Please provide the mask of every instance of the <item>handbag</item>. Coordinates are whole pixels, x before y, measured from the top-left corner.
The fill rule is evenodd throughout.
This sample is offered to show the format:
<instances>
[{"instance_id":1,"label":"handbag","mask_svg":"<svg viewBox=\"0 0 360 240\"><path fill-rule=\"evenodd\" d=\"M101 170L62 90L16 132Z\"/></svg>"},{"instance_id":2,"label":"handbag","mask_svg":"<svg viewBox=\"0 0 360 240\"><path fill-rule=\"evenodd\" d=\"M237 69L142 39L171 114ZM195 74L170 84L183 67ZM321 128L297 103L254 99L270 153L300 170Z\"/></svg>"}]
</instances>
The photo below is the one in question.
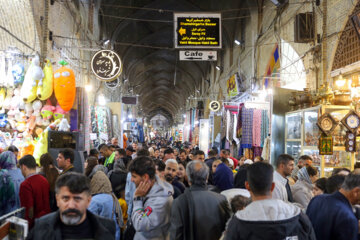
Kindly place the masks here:
<instances>
[{"instance_id":1,"label":"handbag","mask_svg":"<svg viewBox=\"0 0 360 240\"><path fill-rule=\"evenodd\" d=\"M131 219L130 217L127 221L126 228L124 231L123 235L122 233L123 240L133 240L135 235L136 231L131 220Z\"/></svg>"}]
</instances>

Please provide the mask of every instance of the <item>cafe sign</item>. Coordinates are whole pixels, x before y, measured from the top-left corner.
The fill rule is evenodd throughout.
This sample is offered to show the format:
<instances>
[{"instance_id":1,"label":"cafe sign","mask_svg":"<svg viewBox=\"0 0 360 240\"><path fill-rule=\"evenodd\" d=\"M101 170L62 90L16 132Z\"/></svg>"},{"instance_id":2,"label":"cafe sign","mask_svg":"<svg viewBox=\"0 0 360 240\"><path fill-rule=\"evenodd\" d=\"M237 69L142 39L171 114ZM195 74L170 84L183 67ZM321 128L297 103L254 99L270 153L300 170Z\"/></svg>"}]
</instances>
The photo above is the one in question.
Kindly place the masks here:
<instances>
[{"instance_id":1,"label":"cafe sign","mask_svg":"<svg viewBox=\"0 0 360 240\"><path fill-rule=\"evenodd\" d=\"M192 12L190 13L174 13L175 48L222 48L221 33L221 13L196 13Z\"/></svg>"},{"instance_id":2,"label":"cafe sign","mask_svg":"<svg viewBox=\"0 0 360 240\"><path fill-rule=\"evenodd\" d=\"M97 52L96 52L92 58L91 63L91 69L92 71L99 80L107 82L115 79L121 74L122 70L122 62L118 54L115 52L111 50L101 50Z\"/></svg>"}]
</instances>

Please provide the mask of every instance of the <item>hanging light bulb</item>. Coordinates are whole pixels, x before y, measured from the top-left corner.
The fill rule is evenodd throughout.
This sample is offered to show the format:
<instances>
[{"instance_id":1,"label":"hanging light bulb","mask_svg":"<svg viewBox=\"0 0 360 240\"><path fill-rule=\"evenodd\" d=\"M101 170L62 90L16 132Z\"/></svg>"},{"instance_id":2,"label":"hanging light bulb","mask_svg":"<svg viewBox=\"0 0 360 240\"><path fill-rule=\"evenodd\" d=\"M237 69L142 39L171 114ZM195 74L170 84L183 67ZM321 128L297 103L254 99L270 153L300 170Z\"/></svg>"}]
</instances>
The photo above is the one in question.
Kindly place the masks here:
<instances>
[{"instance_id":1,"label":"hanging light bulb","mask_svg":"<svg viewBox=\"0 0 360 240\"><path fill-rule=\"evenodd\" d=\"M99 94L98 101L99 105L103 105L102 106L106 105L106 99L104 95L102 93L100 96Z\"/></svg>"},{"instance_id":2,"label":"hanging light bulb","mask_svg":"<svg viewBox=\"0 0 360 240\"><path fill-rule=\"evenodd\" d=\"M344 86L346 82L346 79L344 79L341 73L338 79L337 79L335 83L337 87L339 87L340 88Z\"/></svg>"},{"instance_id":3,"label":"hanging light bulb","mask_svg":"<svg viewBox=\"0 0 360 240\"><path fill-rule=\"evenodd\" d=\"M90 84L86 84L85 87L86 92L90 92L92 89L92 85Z\"/></svg>"}]
</instances>

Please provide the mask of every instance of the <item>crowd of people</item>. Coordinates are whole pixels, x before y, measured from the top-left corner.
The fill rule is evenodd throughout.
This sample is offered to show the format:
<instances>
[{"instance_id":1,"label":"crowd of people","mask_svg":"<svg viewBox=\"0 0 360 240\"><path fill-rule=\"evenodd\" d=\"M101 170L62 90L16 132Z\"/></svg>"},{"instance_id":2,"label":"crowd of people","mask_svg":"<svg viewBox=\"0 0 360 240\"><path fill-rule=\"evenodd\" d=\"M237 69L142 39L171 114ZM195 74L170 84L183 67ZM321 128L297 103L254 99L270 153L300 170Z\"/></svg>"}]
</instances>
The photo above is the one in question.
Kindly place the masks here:
<instances>
[{"instance_id":1,"label":"crowd of people","mask_svg":"<svg viewBox=\"0 0 360 240\"><path fill-rule=\"evenodd\" d=\"M31 154L17 159L18 150L12 146L0 155L0 217L20 207L25 207L25 219L29 222L30 233L27 239L157 239L213 240L218 239L341 239L352 240L358 239L360 211L357 206L360 202L360 167L357 163L353 172L345 168L336 168L329 178L319 178L318 168L312 166L311 157L305 155L296 160L290 155L282 154L275 159L274 167L259 156L254 159L234 158L228 149L220 149L212 148L207 154L192 145L168 142L162 139L146 144L128 143L125 149L118 147L118 138L113 138L110 144L102 144L96 149L92 149L86 159L83 172L76 172L74 165L74 153L70 148L60 151L55 161L48 153L41 156L39 166Z\"/></svg>"}]
</instances>

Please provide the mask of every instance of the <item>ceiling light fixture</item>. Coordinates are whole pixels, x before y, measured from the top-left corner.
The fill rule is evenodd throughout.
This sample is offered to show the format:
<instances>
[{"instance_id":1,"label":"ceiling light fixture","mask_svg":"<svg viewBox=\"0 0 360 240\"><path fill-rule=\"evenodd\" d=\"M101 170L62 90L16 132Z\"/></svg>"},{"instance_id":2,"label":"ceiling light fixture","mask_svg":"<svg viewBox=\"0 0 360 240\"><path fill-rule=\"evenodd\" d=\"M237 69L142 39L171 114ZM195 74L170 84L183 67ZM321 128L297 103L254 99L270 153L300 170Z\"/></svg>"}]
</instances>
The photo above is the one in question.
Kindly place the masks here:
<instances>
[{"instance_id":1,"label":"ceiling light fixture","mask_svg":"<svg viewBox=\"0 0 360 240\"><path fill-rule=\"evenodd\" d=\"M221 70L220 66L216 66L216 68L219 72Z\"/></svg>"},{"instance_id":2,"label":"ceiling light fixture","mask_svg":"<svg viewBox=\"0 0 360 240\"><path fill-rule=\"evenodd\" d=\"M236 39L234 42L236 43L234 44L241 45L241 42L240 41Z\"/></svg>"},{"instance_id":3,"label":"ceiling light fixture","mask_svg":"<svg viewBox=\"0 0 360 240\"><path fill-rule=\"evenodd\" d=\"M110 40L105 40L104 44L106 45L110 43Z\"/></svg>"}]
</instances>

